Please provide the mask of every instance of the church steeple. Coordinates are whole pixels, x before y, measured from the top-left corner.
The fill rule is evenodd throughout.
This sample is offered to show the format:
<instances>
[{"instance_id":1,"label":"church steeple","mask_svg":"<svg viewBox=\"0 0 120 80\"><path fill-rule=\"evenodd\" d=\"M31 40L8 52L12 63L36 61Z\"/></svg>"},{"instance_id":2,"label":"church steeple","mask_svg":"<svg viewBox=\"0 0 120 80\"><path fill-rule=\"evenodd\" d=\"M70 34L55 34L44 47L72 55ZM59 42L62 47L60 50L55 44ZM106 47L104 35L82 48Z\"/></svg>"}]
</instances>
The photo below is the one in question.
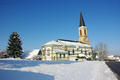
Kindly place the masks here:
<instances>
[{"instance_id":1,"label":"church steeple","mask_svg":"<svg viewBox=\"0 0 120 80\"><path fill-rule=\"evenodd\" d=\"M85 24L82 14L82 12L80 12L80 27L83 26L85 26Z\"/></svg>"},{"instance_id":2,"label":"church steeple","mask_svg":"<svg viewBox=\"0 0 120 80\"><path fill-rule=\"evenodd\" d=\"M80 12L80 21L79 34L79 42L81 42L89 45L90 43L88 38L87 29L85 26L85 24L82 14L82 12Z\"/></svg>"}]
</instances>

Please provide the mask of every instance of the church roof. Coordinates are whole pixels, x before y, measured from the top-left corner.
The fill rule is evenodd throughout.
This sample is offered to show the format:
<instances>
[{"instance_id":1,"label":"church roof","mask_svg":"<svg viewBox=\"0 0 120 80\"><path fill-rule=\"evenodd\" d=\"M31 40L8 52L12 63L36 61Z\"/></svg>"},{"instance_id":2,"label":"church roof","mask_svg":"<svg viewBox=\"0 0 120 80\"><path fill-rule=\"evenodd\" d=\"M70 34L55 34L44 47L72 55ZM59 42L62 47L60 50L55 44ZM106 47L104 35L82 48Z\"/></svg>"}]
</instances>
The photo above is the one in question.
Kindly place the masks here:
<instances>
[{"instance_id":1,"label":"church roof","mask_svg":"<svg viewBox=\"0 0 120 80\"><path fill-rule=\"evenodd\" d=\"M53 41L50 41L43 45L62 45L60 43L52 40Z\"/></svg>"},{"instance_id":2,"label":"church roof","mask_svg":"<svg viewBox=\"0 0 120 80\"><path fill-rule=\"evenodd\" d=\"M58 38L57 42L60 41L65 41L72 42L85 44L85 43L77 41L71 40L59 39Z\"/></svg>"},{"instance_id":3,"label":"church roof","mask_svg":"<svg viewBox=\"0 0 120 80\"><path fill-rule=\"evenodd\" d=\"M82 14L82 12L80 12L80 27L83 26L85 26L85 24Z\"/></svg>"},{"instance_id":4,"label":"church roof","mask_svg":"<svg viewBox=\"0 0 120 80\"><path fill-rule=\"evenodd\" d=\"M87 44L81 43L77 41L67 40L59 39L56 41L50 41L43 45L57 45L70 46L76 46L76 48L81 47L90 47L92 46Z\"/></svg>"},{"instance_id":5,"label":"church roof","mask_svg":"<svg viewBox=\"0 0 120 80\"><path fill-rule=\"evenodd\" d=\"M81 43L77 41L73 41L65 40L59 40L61 39L57 40L57 42L61 43L62 45L69 46L76 46L76 48L79 47L91 47L91 45Z\"/></svg>"},{"instance_id":6,"label":"church roof","mask_svg":"<svg viewBox=\"0 0 120 80\"><path fill-rule=\"evenodd\" d=\"M77 41L70 40L60 39L56 40L59 41L64 41L75 42L79 42Z\"/></svg>"}]
</instances>

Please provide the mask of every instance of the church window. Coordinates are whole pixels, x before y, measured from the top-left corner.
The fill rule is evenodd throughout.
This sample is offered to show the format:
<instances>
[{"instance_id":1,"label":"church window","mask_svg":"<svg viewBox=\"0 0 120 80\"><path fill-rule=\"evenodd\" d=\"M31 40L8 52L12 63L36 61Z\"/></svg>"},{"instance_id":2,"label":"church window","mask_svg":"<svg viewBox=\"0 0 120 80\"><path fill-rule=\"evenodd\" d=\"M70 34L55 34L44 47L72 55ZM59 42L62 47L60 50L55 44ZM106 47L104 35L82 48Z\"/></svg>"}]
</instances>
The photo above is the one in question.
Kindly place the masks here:
<instances>
[{"instance_id":1,"label":"church window","mask_svg":"<svg viewBox=\"0 0 120 80\"><path fill-rule=\"evenodd\" d=\"M81 48L81 53L83 53L83 50Z\"/></svg>"},{"instance_id":2,"label":"church window","mask_svg":"<svg viewBox=\"0 0 120 80\"><path fill-rule=\"evenodd\" d=\"M85 28L84 33L86 36L86 30Z\"/></svg>"},{"instance_id":3,"label":"church window","mask_svg":"<svg viewBox=\"0 0 120 80\"><path fill-rule=\"evenodd\" d=\"M70 55L70 51L68 51L68 55Z\"/></svg>"},{"instance_id":4,"label":"church window","mask_svg":"<svg viewBox=\"0 0 120 80\"><path fill-rule=\"evenodd\" d=\"M47 56L50 56L50 50L48 48L47 52Z\"/></svg>"},{"instance_id":5,"label":"church window","mask_svg":"<svg viewBox=\"0 0 120 80\"><path fill-rule=\"evenodd\" d=\"M85 55L87 55L87 51L85 49L84 53L85 51Z\"/></svg>"},{"instance_id":6,"label":"church window","mask_svg":"<svg viewBox=\"0 0 120 80\"><path fill-rule=\"evenodd\" d=\"M72 52L74 56L74 54L75 52L73 48Z\"/></svg>"},{"instance_id":7,"label":"church window","mask_svg":"<svg viewBox=\"0 0 120 80\"><path fill-rule=\"evenodd\" d=\"M82 35L82 31L80 29L80 35Z\"/></svg>"},{"instance_id":8,"label":"church window","mask_svg":"<svg viewBox=\"0 0 120 80\"><path fill-rule=\"evenodd\" d=\"M45 49L43 52L43 56L45 56Z\"/></svg>"},{"instance_id":9,"label":"church window","mask_svg":"<svg viewBox=\"0 0 120 80\"><path fill-rule=\"evenodd\" d=\"M79 51L79 48L77 48L77 51Z\"/></svg>"},{"instance_id":10,"label":"church window","mask_svg":"<svg viewBox=\"0 0 120 80\"><path fill-rule=\"evenodd\" d=\"M88 54L90 55L90 51Z\"/></svg>"},{"instance_id":11,"label":"church window","mask_svg":"<svg viewBox=\"0 0 120 80\"><path fill-rule=\"evenodd\" d=\"M55 61L55 57L54 55L54 59Z\"/></svg>"},{"instance_id":12,"label":"church window","mask_svg":"<svg viewBox=\"0 0 120 80\"><path fill-rule=\"evenodd\" d=\"M64 57L65 59L65 55L64 53Z\"/></svg>"},{"instance_id":13,"label":"church window","mask_svg":"<svg viewBox=\"0 0 120 80\"><path fill-rule=\"evenodd\" d=\"M50 56L49 52L47 55L48 56Z\"/></svg>"},{"instance_id":14,"label":"church window","mask_svg":"<svg viewBox=\"0 0 120 80\"><path fill-rule=\"evenodd\" d=\"M60 57L61 59L61 55L60 53Z\"/></svg>"}]
</instances>

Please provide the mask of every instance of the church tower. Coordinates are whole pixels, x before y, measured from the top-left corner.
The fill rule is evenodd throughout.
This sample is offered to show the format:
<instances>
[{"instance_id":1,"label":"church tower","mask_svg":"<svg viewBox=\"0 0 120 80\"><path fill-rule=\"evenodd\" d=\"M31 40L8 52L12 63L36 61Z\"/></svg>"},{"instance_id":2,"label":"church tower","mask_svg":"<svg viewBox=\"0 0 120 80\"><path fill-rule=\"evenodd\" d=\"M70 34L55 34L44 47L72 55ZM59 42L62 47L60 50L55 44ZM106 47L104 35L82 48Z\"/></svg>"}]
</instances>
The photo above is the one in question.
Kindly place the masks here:
<instances>
[{"instance_id":1,"label":"church tower","mask_svg":"<svg viewBox=\"0 0 120 80\"><path fill-rule=\"evenodd\" d=\"M85 24L82 14L82 12L80 12L80 19L79 32L79 42L87 44L91 44L90 43L88 39L87 28L86 29Z\"/></svg>"}]
</instances>

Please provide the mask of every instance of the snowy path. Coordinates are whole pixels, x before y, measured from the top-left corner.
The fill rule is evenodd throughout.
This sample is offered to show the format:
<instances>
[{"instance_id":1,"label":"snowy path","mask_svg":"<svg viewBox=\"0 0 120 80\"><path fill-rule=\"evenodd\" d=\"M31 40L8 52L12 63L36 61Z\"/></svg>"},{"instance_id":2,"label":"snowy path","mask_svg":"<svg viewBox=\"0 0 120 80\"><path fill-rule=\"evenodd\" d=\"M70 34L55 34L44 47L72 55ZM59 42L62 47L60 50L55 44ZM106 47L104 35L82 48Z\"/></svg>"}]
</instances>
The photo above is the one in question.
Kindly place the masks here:
<instances>
[{"instance_id":1,"label":"snowy path","mask_svg":"<svg viewBox=\"0 0 120 80\"><path fill-rule=\"evenodd\" d=\"M6 67L6 69L4 64L3 68L1 65L0 69L15 70L29 72L40 73L49 75L54 76L55 80L117 80L117 79L113 73L108 67L105 63L106 62L92 61L84 61L86 62L82 62L67 64L48 64L50 65L46 64L41 64L34 66L28 67L14 68Z\"/></svg>"}]
</instances>

